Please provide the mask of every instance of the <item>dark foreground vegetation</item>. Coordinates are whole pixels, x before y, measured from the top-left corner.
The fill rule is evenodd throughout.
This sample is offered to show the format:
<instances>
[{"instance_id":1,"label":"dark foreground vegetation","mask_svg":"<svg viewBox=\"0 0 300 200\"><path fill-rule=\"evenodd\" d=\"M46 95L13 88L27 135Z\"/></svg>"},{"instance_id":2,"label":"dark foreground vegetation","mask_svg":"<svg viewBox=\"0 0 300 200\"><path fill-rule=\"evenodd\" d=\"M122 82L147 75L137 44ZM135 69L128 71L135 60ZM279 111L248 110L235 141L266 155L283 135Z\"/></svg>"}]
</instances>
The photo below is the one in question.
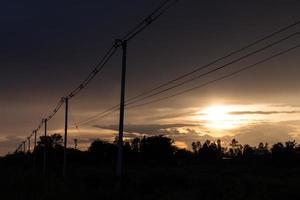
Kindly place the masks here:
<instances>
[{"instance_id":1,"label":"dark foreground vegetation","mask_svg":"<svg viewBox=\"0 0 300 200\"><path fill-rule=\"evenodd\" d=\"M176 148L170 138L160 136L137 138L124 143L124 175L121 183L115 176L115 162L117 151L116 144L99 140L93 141L87 152L74 149L68 149L68 171L67 178L63 179L62 172L63 150L61 136L56 134L48 137L43 137L32 153L16 152L0 159L1 199L51 200L58 199L153 199L252 199L300 199L300 147L294 142L278 143L271 146L262 143L255 147L247 145L241 145L234 139L227 148L222 147L221 141L212 142L208 141L204 143L196 142L192 144L192 151ZM43 158L45 145L47 154L47 163L46 174L43 173Z\"/></svg>"}]
</instances>

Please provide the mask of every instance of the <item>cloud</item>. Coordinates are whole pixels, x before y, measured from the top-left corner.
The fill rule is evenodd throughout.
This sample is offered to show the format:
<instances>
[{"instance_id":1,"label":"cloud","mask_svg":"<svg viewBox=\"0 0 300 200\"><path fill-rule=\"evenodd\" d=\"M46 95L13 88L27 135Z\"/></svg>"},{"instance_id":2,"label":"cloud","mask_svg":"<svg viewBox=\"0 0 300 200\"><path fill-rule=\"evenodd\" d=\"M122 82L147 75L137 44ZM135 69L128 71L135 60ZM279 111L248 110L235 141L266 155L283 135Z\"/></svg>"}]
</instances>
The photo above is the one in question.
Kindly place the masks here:
<instances>
[{"instance_id":1,"label":"cloud","mask_svg":"<svg viewBox=\"0 0 300 200\"><path fill-rule=\"evenodd\" d=\"M126 133L125 132L125 136L130 136L130 134L136 134L131 136L136 137L145 135L150 136L159 135L163 135L171 138L174 139L176 145L180 147L189 148L189 147L193 141L196 141L199 137L199 135L203 135L209 133L209 131L202 128L203 127L202 125L190 124L127 124L129 125L125 125L124 130ZM93 127L97 127L103 129L118 130L118 125L110 125L108 126L96 125ZM205 137L213 140L214 138L210 136L209 136L210 137ZM128 137L131 138L133 137Z\"/></svg>"},{"instance_id":2,"label":"cloud","mask_svg":"<svg viewBox=\"0 0 300 200\"><path fill-rule=\"evenodd\" d=\"M172 135L180 133L177 130L178 128L190 126L197 126L194 124L129 124L124 126L124 132L138 134L136 133L147 135L167 135L171 134ZM119 129L118 125L110 125L106 126L98 125L94 125L94 127L105 129L113 130L116 131Z\"/></svg>"},{"instance_id":3,"label":"cloud","mask_svg":"<svg viewBox=\"0 0 300 200\"><path fill-rule=\"evenodd\" d=\"M300 142L300 121L286 121L288 122L270 123L260 123L248 125L240 128L235 129L230 131L230 135L226 135L221 137L215 137L211 134L199 135L192 134L188 136L177 138L182 140L193 141L197 140L203 142L206 140L217 141L215 140L221 139L225 144L229 144L233 138L238 141L242 144L249 144L255 146L257 146L260 142L272 144L279 142L283 142L296 140L296 142ZM298 123L298 127L294 125Z\"/></svg>"},{"instance_id":4,"label":"cloud","mask_svg":"<svg viewBox=\"0 0 300 200\"><path fill-rule=\"evenodd\" d=\"M18 145L22 142L23 142L24 139L16 136L5 136L7 137L3 137L0 141L0 155L5 155L8 151L10 152L14 152Z\"/></svg>"},{"instance_id":5,"label":"cloud","mask_svg":"<svg viewBox=\"0 0 300 200\"><path fill-rule=\"evenodd\" d=\"M300 104L273 104L270 106L275 107L287 107L296 108L300 108Z\"/></svg>"},{"instance_id":6,"label":"cloud","mask_svg":"<svg viewBox=\"0 0 300 200\"><path fill-rule=\"evenodd\" d=\"M177 143L182 145L185 144L188 146L194 141L199 141L203 142L207 140L215 141L221 139L225 144L229 144L232 139L236 139L242 144L249 144L255 146L262 142L272 144L279 142L284 142L294 140L300 142L300 121L294 120L295 121L276 122L278 123L270 122L256 123L248 125L228 131L228 133L221 137L215 137L214 133L202 126L191 124L170 124L162 125L158 124L142 125L127 125L124 130L128 132L138 133L142 135L165 135L174 139ZM116 125L112 125L110 126L98 126L101 128L105 128L114 130L118 130Z\"/></svg>"},{"instance_id":7,"label":"cloud","mask_svg":"<svg viewBox=\"0 0 300 200\"><path fill-rule=\"evenodd\" d=\"M161 115L147 117L146 120L152 121L161 120L171 119L178 118L182 118L184 116L188 116L195 115L195 111L189 111L185 112L166 114L159 114Z\"/></svg>"},{"instance_id":8,"label":"cloud","mask_svg":"<svg viewBox=\"0 0 300 200\"><path fill-rule=\"evenodd\" d=\"M235 137L241 143L245 144L256 145L260 142L267 142L271 144L273 144L277 142L284 142L292 140L300 141L300 140L299 136L293 136L292 133L298 132L297 128L293 126L288 122L280 123L266 123L251 125L236 130L234 138Z\"/></svg>"},{"instance_id":9,"label":"cloud","mask_svg":"<svg viewBox=\"0 0 300 200\"><path fill-rule=\"evenodd\" d=\"M225 145L230 143L233 138L234 138L242 144L248 144L256 146L261 142L267 142L271 144L278 142L284 142L294 140L300 143L300 120L292 120L294 121L274 122L263 122L246 125L242 127L230 130L226 130L225 135L221 137L216 137L214 131L207 128L201 125L184 123L180 124L129 124L124 126L124 134L125 138L129 138L140 137L144 135L150 136L155 135L164 135L172 138L175 142L175 144L181 147L186 147L190 148L191 143L195 141L201 141L202 143L207 140L214 141L221 139ZM113 141L118 132L118 125L94 125L92 128L71 130L68 144L71 148L74 144L74 138L78 139L78 149L86 150L90 144L94 139L99 138L109 141ZM6 154L8 150L13 151L19 143L23 141L22 138L14 136L0 138L0 155Z\"/></svg>"},{"instance_id":10,"label":"cloud","mask_svg":"<svg viewBox=\"0 0 300 200\"><path fill-rule=\"evenodd\" d=\"M237 115L241 115L256 114L266 115L275 114L295 114L300 113L300 111L233 111L235 112L230 112L227 114Z\"/></svg>"}]
</instances>

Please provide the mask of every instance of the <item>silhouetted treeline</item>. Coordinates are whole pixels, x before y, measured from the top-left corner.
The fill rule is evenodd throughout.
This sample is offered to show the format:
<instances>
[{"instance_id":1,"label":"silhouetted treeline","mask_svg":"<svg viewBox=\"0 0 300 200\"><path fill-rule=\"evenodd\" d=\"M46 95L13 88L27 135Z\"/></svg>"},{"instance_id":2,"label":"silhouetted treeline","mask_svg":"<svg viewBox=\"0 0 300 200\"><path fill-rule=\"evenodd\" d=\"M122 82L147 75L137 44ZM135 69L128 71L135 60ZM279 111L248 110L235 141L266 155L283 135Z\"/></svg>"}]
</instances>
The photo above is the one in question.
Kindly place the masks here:
<instances>
[{"instance_id":1,"label":"silhouetted treeline","mask_svg":"<svg viewBox=\"0 0 300 200\"><path fill-rule=\"evenodd\" d=\"M196 141L191 144L191 150L181 149L175 146L173 140L165 136L155 136L136 138L124 141L124 161L126 164L145 163L149 164L154 163L175 165L203 163L227 161L240 162L239 163L256 161L269 162L286 165L291 164L300 163L300 146L294 141L290 141L283 143L278 143L271 145L264 143L260 143L256 146L244 145L240 144L237 140L233 139L230 144L224 145L221 140L213 141L208 140L204 142ZM57 134L48 136L42 136L33 152L16 152L2 158L2 162L14 164L20 162L35 163L36 167L41 167L44 154L46 148L47 164L53 168L60 166L63 161L63 140L61 135ZM117 139L112 143L98 139L93 141L86 152L71 148L68 148L67 153L68 163L77 165L84 164L93 164L107 166L111 166L115 165L115 160L117 156Z\"/></svg>"}]
</instances>

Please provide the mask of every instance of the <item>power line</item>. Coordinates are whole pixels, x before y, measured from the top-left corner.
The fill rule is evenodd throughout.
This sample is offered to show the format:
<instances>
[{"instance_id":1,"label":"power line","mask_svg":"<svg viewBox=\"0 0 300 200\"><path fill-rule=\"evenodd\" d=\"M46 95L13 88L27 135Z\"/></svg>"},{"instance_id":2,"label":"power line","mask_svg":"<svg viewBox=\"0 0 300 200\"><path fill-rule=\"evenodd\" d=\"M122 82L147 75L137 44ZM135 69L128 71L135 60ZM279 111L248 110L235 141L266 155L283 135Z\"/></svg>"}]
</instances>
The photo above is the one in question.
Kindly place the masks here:
<instances>
[{"instance_id":1,"label":"power line","mask_svg":"<svg viewBox=\"0 0 300 200\"><path fill-rule=\"evenodd\" d=\"M126 34L122 39L124 41L129 41L142 31L163 14L172 6L179 0L167 0L163 2L154 10L154 11L143 20L135 27ZM101 60L92 71L85 80L66 97L69 98L69 99L73 97L77 94L88 85L91 80L103 69L105 65L115 53L117 49L121 46L119 40L116 40L114 44L112 46L107 52Z\"/></svg>"},{"instance_id":2,"label":"power line","mask_svg":"<svg viewBox=\"0 0 300 200\"><path fill-rule=\"evenodd\" d=\"M300 32L296 32L296 33L291 34L277 41L265 46L247 54L225 64L221 66L209 71L191 78L184 81L173 86L167 88L163 90L157 92L153 94L148 95L144 97L131 102L127 103L127 105L130 105L148 98L159 95L160 94L176 88L185 84L193 81L205 76L222 69L227 67L233 64L242 60L258 53L272 47L289 39L295 36L298 36Z\"/></svg>"},{"instance_id":3,"label":"power line","mask_svg":"<svg viewBox=\"0 0 300 200\"><path fill-rule=\"evenodd\" d=\"M130 98L125 102L129 101L126 105L130 105L151 97L156 96L162 93L178 87L182 85L200 78L204 76L224 68L244 59L260 52L271 47L287 40L291 38L292 37L299 35L299 32L294 33L287 36L270 44L256 50L227 63L226 64L200 75L193 77L173 86L149 95L142 97L146 94L151 93L169 84L182 79L200 70L212 65L217 62L248 48L271 37L272 36L290 28L300 23L300 21L297 22L292 24L262 38L248 45L222 57L210 63L185 74L177 78L167 82L159 86L145 92L142 92L141 94L134 97ZM120 105L116 105L112 107L111 107L106 110L95 115L84 121L78 122L77 121L76 125L80 125L88 123L92 121L94 121L100 118L102 118L102 115L108 112L113 111ZM131 102L130 101L135 99L138 99L136 100Z\"/></svg>"},{"instance_id":4,"label":"power line","mask_svg":"<svg viewBox=\"0 0 300 200\"><path fill-rule=\"evenodd\" d=\"M194 90L201 88L214 83L233 76L244 71L254 67L258 65L266 62L270 60L285 54L300 47L300 45L296 45L296 46L290 48L282 51L266 58L259 61L255 63L242 68L233 72L220 77L215 79L199 85L176 93L168 96L153 100L145 103L133 105L128 107L125 107L125 109L130 109L147 105L162 101L170 98L175 97ZM93 121L103 118L114 112L118 110L119 109L112 109L113 107L110 109L108 109L100 114L97 118L87 121L81 124L86 124ZM84 127L86 125L81 126L80 124L80 127Z\"/></svg>"},{"instance_id":5,"label":"power line","mask_svg":"<svg viewBox=\"0 0 300 200\"><path fill-rule=\"evenodd\" d=\"M231 56L241 52L264 41L287 30L292 28L300 24L300 20L296 21L296 22L284 27L265 36L241 48L233 51L208 63L193 70L189 72L175 78L171 80L161 84L158 86L141 93L133 97L128 99L127 101L130 101L138 98L145 95L153 92L159 89L177 81L189 76L190 75L195 73L210 66Z\"/></svg>"},{"instance_id":6,"label":"power line","mask_svg":"<svg viewBox=\"0 0 300 200\"><path fill-rule=\"evenodd\" d=\"M111 113L112 110L113 112L118 110L119 105L117 105L112 107L111 107L90 118L84 121L75 123L76 124L72 126L73 128L78 126L83 127L80 125L88 123L95 120L99 118L102 118L103 114L105 117L107 113Z\"/></svg>"},{"instance_id":7,"label":"power line","mask_svg":"<svg viewBox=\"0 0 300 200\"><path fill-rule=\"evenodd\" d=\"M90 83L91 80L102 70L104 66L115 53L118 47L115 43L109 50L88 76L80 85L67 95L67 99L68 97L69 99L75 96ZM50 114L49 116L42 120L37 129L34 130L38 131L42 126L43 122L43 120L47 120L48 121L52 119L60 109L64 103L64 101L62 97L54 109Z\"/></svg>"},{"instance_id":8,"label":"power line","mask_svg":"<svg viewBox=\"0 0 300 200\"><path fill-rule=\"evenodd\" d=\"M154 21L167 11L170 7L174 5L178 0L167 0L163 2L162 3L140 23L133 29L128 32L122 39L128 41L134 37L143 30L147 27ZM67 96L68 99L70 99L76 95L89 84L92 79L103 69L105 65L115 53L116 51L120 46L121 45L119 41L115 41L115 42L112 46L107 52L101 60L83 82L70 93Z\"/></svg>"},{"instance_id":9,"label":"power line","mask_svg":"<svg viewBox=\"0 0 300 200\"><path fill-rule=\"evenodd\" d=\"M142 25L144 25L145 22L148 21L147 19L155 14L164 6L169 2L170 2L170 0L166 0L162 2L160 2L162 3L143 20L137 24L134 28L127 32L127 34L125 34L122 38L122 40L126 40L126 38L127 38L131 35L135 33Z\"/></svg>"},{"instance_id":10,"label":"power line","mask_svg":"<svg viewBox=\"0 0 300 200\"><path fill-rule=\"evenodd\" d=\"M234 75L251 68L270 60L287 53L300 47L300 44L283 51L282 51L267 58L259 61L253 64L242 68L238 70L228 74L220 77L216 79L212 80L200 85L184 90L168 96L154 100L144 103L131 106L126 108L127 109L143 106L154 103L162 101L173 97L178 96L183 94L200 88L222 80L226 78L228 78Z\"/></svg>"},{"instance_id":11,"label":"power line","mask_svg":"<svg viewBox=\"0 0 300 200\"><path fill-rule=\"evenodd\" d=\"M116 41L115 43L107 52L101 60L92 71L83 81L82 83L66 96L68 97L66 98L70 99L77 95L80 91L84 89L94 78L104 67L110 59L116 52L119 46Z\"/></svg>"},{"instance_id":12,"label":"power line","mask_svg":"<svg viewBox=\"0 0 300 200\"><path fill-rule=\"evenodd\" d=\"M171 7L176 3L177 3L178 0L168 0L164 1L151 13L145 18L126 34L122 37L123 42L124 41L128 41L130 40L142 31L162 15ZM110 111L115 110L120 106L118 105L116 105L112 107L94 116L93 116L86 120L81 122L75 123L75 124L73 127L79 126L78 125L87 123L95 118L96 118ZM119 44L115 44L115 46L119 47L120 46ZM79 88L77 90L79 93Z\"/></svg>"},{"instance_id":13,"label":"power line","mask_svg":"<svg viewBox=\"0 0 300 200\"><path fill-rule=\"evenodd\" d=\"M59 110L63 104L63 100L60 100L57 105L49 116L46 118L44 118L48 120L48 121L52 119L56 114Z\"/></svg>"},{"instance_id":14,"label":"power line","mask_svg":"<svg viewBox=\"0 0 300 200\"><path fill-rule=\"evenodd\" d=\"M178 0L165 0L151 13L133 28L132 30L128 31L128 33L123 36L122 39L124 41L129 41L135 37L135 36L141 32L162 15L170 8L178 2Z\"/></svg>"}]
</instances>

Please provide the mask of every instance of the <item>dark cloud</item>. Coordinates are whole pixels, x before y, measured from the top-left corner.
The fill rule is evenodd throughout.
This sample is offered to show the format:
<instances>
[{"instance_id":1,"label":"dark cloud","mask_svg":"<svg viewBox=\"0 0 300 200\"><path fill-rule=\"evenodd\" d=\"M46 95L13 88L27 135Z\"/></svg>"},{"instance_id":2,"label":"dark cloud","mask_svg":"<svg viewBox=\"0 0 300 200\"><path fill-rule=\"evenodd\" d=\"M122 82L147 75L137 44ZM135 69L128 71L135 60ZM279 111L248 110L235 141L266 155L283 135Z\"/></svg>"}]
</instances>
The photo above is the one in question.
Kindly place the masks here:
<instances>
[{"instance_id":1,"label":"dark cloud","mask_svg":"<svg viewBox=\"0 0 300 200\"><path fill-rule=\"evenodd\" d=\"M7 136L3 138L0 141L0 155L3 155L7 153L8 152L13 152L17 148L20 143L24 141L25 140L21 138L16 136Z\"/></svg>"},{"instance_id":2,"label":"dark cloud","mask_svg":"<svg viewBox=\"0 0 300 200\"><path fill-rule=\"evenodd\" d=\"M170 119L179 118L184 116L188 116L195 115L195 111L180 112L176 111L178 112L170 111L173 113L169 113L169 111L167 112L166 113L152 116L146 117L145 120L149 120L153 121Z\"/></svg>"},{"instance_id":3,"label":"dark cloud","mask_svg":"<svg viewBox=\"0 0 300 200\"><path fill-rule=\"evenodd\" d=\"M177 134L179 133L177 129L182 127L193 126L198 126L194 124L137 124L129 124L124 126L124 132L131 133L131 134L136 133L147 135L172 135ZM95 125L93 126L99 128L103 129L106 129L118 131L118 125Z\"/></svg>"}]
</instances>

